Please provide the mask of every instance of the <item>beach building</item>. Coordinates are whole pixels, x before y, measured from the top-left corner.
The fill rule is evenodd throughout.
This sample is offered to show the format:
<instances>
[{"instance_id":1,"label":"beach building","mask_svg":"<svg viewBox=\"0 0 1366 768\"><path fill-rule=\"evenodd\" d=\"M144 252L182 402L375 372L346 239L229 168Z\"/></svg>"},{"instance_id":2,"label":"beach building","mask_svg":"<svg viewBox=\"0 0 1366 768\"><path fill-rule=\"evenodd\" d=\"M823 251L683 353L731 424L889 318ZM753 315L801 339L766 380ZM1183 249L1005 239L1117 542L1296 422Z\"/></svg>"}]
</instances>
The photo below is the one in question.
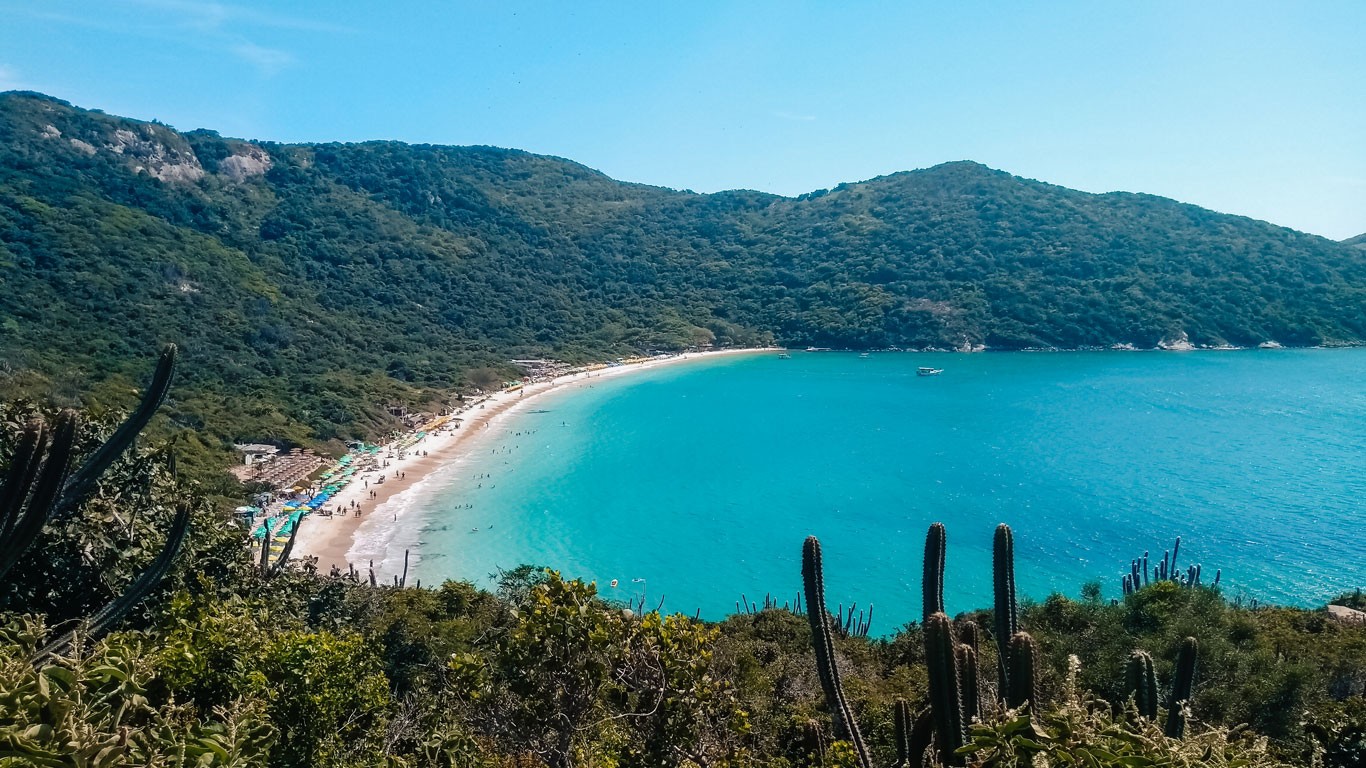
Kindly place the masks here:
<instances>
[{"instance_id":1,"label":"beach building","mask_svg":"<svg viewBox=\"0 0 1366 768\"><path fill-rule=\"evenodd\" d=\"M279 448L275 446L266 444L236 444L234 448L243 454L243 463L249 466L254 464L273 460L279 452Z\"/></svg>"}]
</instances>

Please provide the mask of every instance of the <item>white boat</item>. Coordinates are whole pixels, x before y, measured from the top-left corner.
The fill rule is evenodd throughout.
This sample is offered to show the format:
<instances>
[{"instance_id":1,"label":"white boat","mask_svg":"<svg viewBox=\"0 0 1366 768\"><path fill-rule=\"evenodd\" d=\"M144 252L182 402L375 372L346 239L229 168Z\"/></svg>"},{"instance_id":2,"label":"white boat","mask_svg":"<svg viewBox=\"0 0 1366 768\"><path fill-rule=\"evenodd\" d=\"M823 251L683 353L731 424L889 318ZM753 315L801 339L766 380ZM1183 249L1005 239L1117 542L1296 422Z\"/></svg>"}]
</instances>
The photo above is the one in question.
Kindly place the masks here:
<instances>
[{"instance_id":1,"label":"white boat","mask_svg":"<svg viewBox=\"0 0 1366 768\"><path fill-rule=\"evenodd\" d=\"M831 351L831 348L825 347L818 347L810 346L805 350L808 352L816 352Z\"/></svg>"},{"instance_id":2,"label":"white boat","mask_svg":"<svg viewBox=\"0 0 1366 768\"><path fill-rule=\"evenodd\" d=\"M864 353L860 353L858 357L861 359L868 359L869 357L869 353L867 352L862 352Z\"/></svg>"},{"instance_id":3,"label":"white boat","mask_svg":"<svg viewBox=\"0 0 1366 768\"><path fill-rule=\"evenodd\" d=\"M917 376L936 376L943 373L943 369L928 367L919 367L917 370Z\"/></svg>"}]
</instances>

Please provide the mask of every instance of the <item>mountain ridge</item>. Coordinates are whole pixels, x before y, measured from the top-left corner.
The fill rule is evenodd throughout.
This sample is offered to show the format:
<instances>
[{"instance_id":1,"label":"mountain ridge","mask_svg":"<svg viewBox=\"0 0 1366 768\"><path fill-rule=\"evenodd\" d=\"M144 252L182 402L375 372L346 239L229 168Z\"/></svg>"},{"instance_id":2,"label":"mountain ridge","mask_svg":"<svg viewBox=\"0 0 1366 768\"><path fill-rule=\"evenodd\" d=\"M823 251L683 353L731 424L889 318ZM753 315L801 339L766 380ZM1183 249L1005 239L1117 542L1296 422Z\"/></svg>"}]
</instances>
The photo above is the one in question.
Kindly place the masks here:
<instances>
[{"instance_id":1,"label":"mountain ridge","mask_svg":"<svg viewBox=\"0 0 1366 768\"><path fill-rule=\"evenodd\" d=\"M1361 248L1143 193L1084 193L961 160L788 197L743 189L704 194L617 180L574 161L512 149L375 142L300 144L246 141L82 110L58 99L14 92L0 95L0 373L14 390L56 390L72 403L120 390L158 344L175 340L185 351L189 385L169 410L174 420L219 439L299 441L371 435L394 424L385 403L424 403L494 374L512 376L507 359L544 356L583 360L704 344L778 343L857 348L1149 347L1180 339L1207 346L1356 344L1366 338L1366 257Z\"/></svg>"}]
</instances>

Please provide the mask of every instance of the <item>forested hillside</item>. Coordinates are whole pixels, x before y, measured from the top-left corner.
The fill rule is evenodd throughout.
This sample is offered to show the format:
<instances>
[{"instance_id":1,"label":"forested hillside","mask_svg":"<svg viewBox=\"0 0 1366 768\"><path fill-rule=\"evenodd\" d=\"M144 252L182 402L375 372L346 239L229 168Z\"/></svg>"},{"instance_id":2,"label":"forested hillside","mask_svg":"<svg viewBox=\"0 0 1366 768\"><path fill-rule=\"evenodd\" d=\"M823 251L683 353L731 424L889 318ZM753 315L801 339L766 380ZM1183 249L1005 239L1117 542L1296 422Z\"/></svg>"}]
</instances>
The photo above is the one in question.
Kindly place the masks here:
<instances>
[{"instance_id":1,"label":"forested hillside","mask_svg":"<svg viewBox=\"0 0 1366 768\"><path fill-rule=\"evenodd\" d=\"M178 342L185 352L185 377L167 413L210 443L233 439L305 441L373 433L389 424L380 403L419 400L468 382L471 370L529 355L581 359L710 343L922 348L1153 345L1186 333L1194 344L1338 344L1366 339L1366 252L1341 243L1144 194L1083 194L962 161L788 198L753 192L698 194L619 182L573 162L513 150L386 143L307 145L252 143L104 115L33 93L0 94L0 373L10 391L54 390L62 400L99 406L126 403L130 370L142 370L160 342Z\"/></svg>"}]
</instances>

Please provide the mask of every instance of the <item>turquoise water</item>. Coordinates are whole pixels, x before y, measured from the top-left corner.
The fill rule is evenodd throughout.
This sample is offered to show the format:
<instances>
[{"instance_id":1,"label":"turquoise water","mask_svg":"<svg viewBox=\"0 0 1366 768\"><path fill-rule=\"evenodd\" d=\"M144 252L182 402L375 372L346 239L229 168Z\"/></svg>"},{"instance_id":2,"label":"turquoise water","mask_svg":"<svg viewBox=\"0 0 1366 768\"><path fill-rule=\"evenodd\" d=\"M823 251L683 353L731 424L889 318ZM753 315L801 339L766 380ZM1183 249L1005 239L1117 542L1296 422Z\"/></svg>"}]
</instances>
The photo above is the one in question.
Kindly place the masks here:
<instances>
[{"instance_id":1,"label":"turquoise water","mask_svg":"<svg viewBox=\"0 0 1366 768\"><path fill-rule=\"evenodd\" d=\"M1010 353L974 355L795 353L787 360L772 354L699 361L597 382L534 402L539 412L519 413L487 430L486 444L426 491L427 521L418 573L427 582L454 576L487 584L494 570L531 562L597 582L604 593L622 599L647 593L650 605L715 618L733 611L741 593L760 603L765 592L787 599L800 589L800 546L808 533L823 540L829 600L876 605L875 634L920 616L919 578L925 529L936 519L948 528L946 601L951 612L990 605L992 528L1003 520L1015 529L1018 588L1038 600L1055 591L1075 596L1087 579L1102 579L1105 597L1117 596L1130 559L1148 550L1156 560L1181 535L1181 565L1202 562L1206 581L1220 568L1227 591L1267 601L1308 605L1366 582L1366 349L1176 353ZM945 368L940 377L916 377L922 364Z\"/></svg>"}]
</instances>

